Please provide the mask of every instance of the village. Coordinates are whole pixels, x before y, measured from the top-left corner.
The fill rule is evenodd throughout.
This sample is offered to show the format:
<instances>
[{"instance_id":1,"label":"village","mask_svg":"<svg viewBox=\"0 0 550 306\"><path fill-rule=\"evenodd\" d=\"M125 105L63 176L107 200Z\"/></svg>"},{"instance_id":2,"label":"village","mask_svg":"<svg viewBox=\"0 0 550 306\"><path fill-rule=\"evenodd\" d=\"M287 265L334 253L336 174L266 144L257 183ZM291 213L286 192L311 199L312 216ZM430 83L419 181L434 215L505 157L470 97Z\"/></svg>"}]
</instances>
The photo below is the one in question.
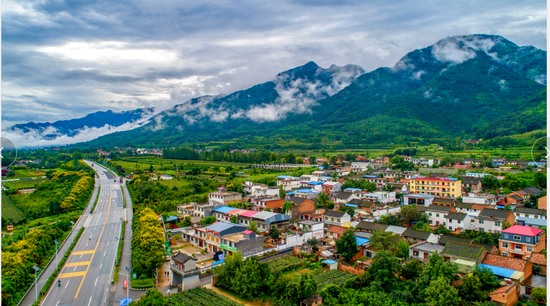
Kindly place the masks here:
<instances>
[{"instance_id":1,"label":"village","mask_svg":"<svg viewBox=\"0 0 550 306\"><path fill-rule=\"evenodd\" d=\"M453 169L461 169L462 178L446 174L444 170L429 172L391 170L390 156L368 160L359 158L345 166L327 166L327 159L317 158L314 162L320 169L299 177L278 175L276 187L245 181L242 193L229 191L222 187L208 195L208 201L204 203L186 203L177 205L177 214L168 218L165 227L170 237L177 237L180 243L188 243L202 252L174 251L170 264L170 283L183 291L201 286L199 277L224 264L224 258L238 253L244 257L284 254L301 258L312 255L325 266L325 271L340 270L359 276L367 272L380 248L380 240L388 239L406 247L399 261L402 267L414 260L426 265L435 253L457 266L458 274L452 285L458 288L464 283L461 279L479 268L489 269L498 279L499 286L489 294L490 301L498 305L513 305L521 298L530 298L534 288L546 287L546 228L547 224L546 191L530 186L505 193L484 190L483 181L502 180L504 176L472 170L481 169L507 171L512 167L538 170L545 162L508 161L503 158L492 158L492 167L483 166L482 160L466 159L458 161ZM310 165L305 159L303 164L256 164L252 167L283 170ZM352 254L345 257L338 241L345 237L353 239ZM412 163L429 167L440 162L439 160L405 158ZM302 305L321 305L322 297L317 294L303 301ZM192 226L178 228L175 224L187 218ZM204 218L211 218L214 223L202 226ZM203 258L213 258L206 266Z\"/></svg>"}]
</instances>

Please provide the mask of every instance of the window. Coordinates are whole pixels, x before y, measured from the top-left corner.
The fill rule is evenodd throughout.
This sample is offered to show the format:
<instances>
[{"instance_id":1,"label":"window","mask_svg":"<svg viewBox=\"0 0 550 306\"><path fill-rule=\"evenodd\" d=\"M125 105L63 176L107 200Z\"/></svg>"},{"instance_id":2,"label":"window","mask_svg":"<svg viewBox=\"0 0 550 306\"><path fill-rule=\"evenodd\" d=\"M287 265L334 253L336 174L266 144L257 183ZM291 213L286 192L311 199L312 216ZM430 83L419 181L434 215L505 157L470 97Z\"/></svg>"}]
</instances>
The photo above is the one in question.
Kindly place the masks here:
<instances>
[{"instance_id":1,"label":"window","mask_svg":"<svg viewBox=\"0 0 550 306\"><path fill-rule=\"evenodd\" d=\"M480 228L480 232L484 232L486 230L484 228Z\"/></svg>"},{"instance_id":2,"label":"window","mask_svg":"<svg viewBox=\"0 0 550 306\"><path fill-rule=\"evenodd\" d=\"M436 214L436 217L439 217L439 214Z\"/></svg>"},{"instance_id":3,"label":"window","mask_svg":"<svg viewBox=\"0 0 550 306\"><path fill-rule=\"evenodd\" d=\"M501 225L500 222L495 222L495 226L500 226Z\"/></svg>"},{"instance_id":4,"label":"window","mask_svg":"<svg viewBox=\"0 0 550 306\"><path fill-rule=\"evenodd\" d=\"M514 249L517 250L522 250L522 245L520 244L515 244L515 245Z\"/></svg>"},{"instance_id":5,"label":"window","mask_svg":"<svg viewBox=\"0 0 550 306\"><path fill-rule=\"evenodd\" d=\"M502 242L502 248L508 248L509 246L507 242Z\"/></svg>"},{"instance_id":6,"label":"window","mask_svg":"<svg viewBox=\"0 0 550 306\"><path fill-rule=\"evenodd\" d=\"M430 211L429 216L432 216L432 213Z\"/></svg>"},{"instance_id":7,"label":"window","mask_svg":"<svg viewBox=\"0 0 550 306\"><path fill-rule=\"evenodd\" d=\"M419 251L414 250L413 252L413 256L419 256Z\"/></svg>"},{"instance_id":8,"label":"window","mask_svg":"<svg viewBox=\"0 0 550 306\"><path fill-rule=\"evenodd\" d=\"M452 230L453 229L452 226L448 226L450 227L447 229Z\"/></svg>"},{"instance_id":9,"label":"window","mask_svg":"<svg viewBox=\"0 0 550 306\"><path fill-rule=\"evenodd\" d=\"M337 222L340 222L340 219L337 219Z\"/></svg>"},{"instance_id":10,"label":"window","mask_svg":"<svg viewBox=\"0 0 550 306\"><path fill-rule=\"evenodd\" d=\"M334 222L334 218L331 218L331 222Z\"/></svg>"},{"instance_id":11,"label":"window","mask_svg":"<svg viewBox=\"0 0 550 306\"><path fill-rule=\"evenodd\" d=\"M479 223L480 224L484 224L484 220L481 220L480 218Z\"/></svg>"},{"instance_id":12,"label":"window","mask_svg":"<svg viewBox=\"0 0 550 306\"><path fill-rule=\"evenodd\" d=\"M531 242L531 238L530 237L526 237L526 242Z\"/></svg>"},{"instance_id":13,"label":"window","mask_svg":"<svg viewBox=\"0 0 550 306\"><path fill-rule=\"evenodd\" d=\"M521 236L517 235L513 235L513 240L515 240L520 241L521 240Z\"/></svg>"},{"instance_id":14,"label":"window","mask_svg":"<svg viewBox=\"0 0 550 306\"><path fill-rule=\"evenodd\" d=\"M509 235L508 234L504 234L504 238L507 239L509 238Z\"/></svg>"},{"instance_id":15,"label":"window","mask_svg":"<svg viewBox=\"0 0 550 306\"><path fill-rule=\"evenodd\" d=\"M526 249L527 252L533 252L534 248L529 246L527 246Z\"/></svg>"}]
</instances>

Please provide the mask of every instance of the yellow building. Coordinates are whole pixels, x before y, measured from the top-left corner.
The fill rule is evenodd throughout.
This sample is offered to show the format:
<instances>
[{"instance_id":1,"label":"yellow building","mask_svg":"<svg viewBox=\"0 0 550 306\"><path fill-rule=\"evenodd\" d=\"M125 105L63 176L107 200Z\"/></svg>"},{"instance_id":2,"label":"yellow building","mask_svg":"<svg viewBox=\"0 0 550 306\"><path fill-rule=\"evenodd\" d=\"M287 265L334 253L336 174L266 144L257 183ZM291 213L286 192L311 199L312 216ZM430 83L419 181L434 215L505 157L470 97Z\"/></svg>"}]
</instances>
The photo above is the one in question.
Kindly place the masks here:
<instances>
[{"instance_id":1,"label":"yellow building","mask_svg":"<svg viewBox=\"0 0 550 306\"><path fill-rule=\"evenodd\" d=\"M453 197L456 198L462 196L461 190L462 188L461 181L455 178L439 177L425 177L417 176L412 178L410 182L410 191L413 193L424 193L437 196Z\"/></svg>"}]
</instances>

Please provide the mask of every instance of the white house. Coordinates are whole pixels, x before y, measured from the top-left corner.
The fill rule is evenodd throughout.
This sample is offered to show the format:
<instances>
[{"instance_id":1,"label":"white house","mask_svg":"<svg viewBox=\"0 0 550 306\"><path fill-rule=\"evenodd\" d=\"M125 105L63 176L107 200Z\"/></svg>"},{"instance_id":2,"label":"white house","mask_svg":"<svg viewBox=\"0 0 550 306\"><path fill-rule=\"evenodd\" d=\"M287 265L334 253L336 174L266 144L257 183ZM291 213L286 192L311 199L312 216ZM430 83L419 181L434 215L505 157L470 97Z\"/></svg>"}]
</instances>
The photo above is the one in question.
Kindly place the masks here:
<instances>
[{"instance_id":1,"label":"white house","mask_svg":"<svg viewBox=\"0 0 550 306\"><path fill-rule=\"evenodd\" d=\"M479 194L469 193L468 196L463 196L462 198L462 202L467 203L478 204L494 206L499 201L500 197L500 196L496 195L486 194Z\"/></svg>"},{"instance_id":2,"label":"white house","mask_svg":"<svg viewBox=\"0 0 550 306\"><path fill-rule=\"evenodd\" d=\"M447 214L446 221L446 228L452 231L459 229L462 230L468 230L473 229L472 222L471 223L472 217L467 214L463 213L453 212L451 212Z\"/></svg>"},{"instance_id":3,"label":"white house","mask_svg":"<svg viewBox=\"0 0 550 306\"><path fill-rule=\"evenodd\" d=\"M369 167L372 167L372 164L369 162L352 162L351 165L351 171L354 172L363 172L367 171Z\"/></svg>"},{"instance_id":4,"label":"white house","mask_svg":"<svg viewBox=\"0 0 550 306\"><path fill-rule=\"evenodd\" d=\"M430 243L426 241L421 241L415 244L414 244L409 247L409 255L411 259L416 259L424 262L428 261L429 256L436 252L439 254L442 252L445 246L440 245L436 243Z\"/></svg>"},{"instance_id":5,"label":"white house","mask_svg":"<svg viewBox=\"0 0 550 306\"><path fill-rule=\"evenodd\" d=\"M513 225L515 223L515 219L513 214L510 210L491 209L485 208L480 212L478 216L473 218L472 222L474 226L472 229L478 231L494 233L499 233L503 231L502 227L504 222L508 222Z\"/></svg>"},{"instance_id":6,"label":"white house","mask_svg":"<svg viewBox=\"0 0 550 306\"><path fill-rule=\"evenodd\" d=\"M513 212L516 217L520 217L538 219L542 219L546 220L547 218L546 214L546 210L540 209L521 207L516 207Z\"/></svg>"},{"instance_id":7,"label":"white house","mask_svg":"<svg viewBox=\"0 0 550 306\"><path fill-rule=\"evenodd\" d=\"M431 205L426 208L426 213L428 216L431 225L436 227L440 225L441 224L445 226L447 225L447 216L453 209L453 208L449 206Z\"/></svg>"},{"instance_id":8,"label":"white house","mask_svg":"<svg viewBox=\"0 0 550 306\"><path fill-rule=\"evenodd\" d=\"M351 219L350 215L344 212L335 211L331 210L327 210L323 215L323 222L325 225L327 227L331 225L335 225L349 228L351 225L350 223Z\"/></svg>"}]
</instances>

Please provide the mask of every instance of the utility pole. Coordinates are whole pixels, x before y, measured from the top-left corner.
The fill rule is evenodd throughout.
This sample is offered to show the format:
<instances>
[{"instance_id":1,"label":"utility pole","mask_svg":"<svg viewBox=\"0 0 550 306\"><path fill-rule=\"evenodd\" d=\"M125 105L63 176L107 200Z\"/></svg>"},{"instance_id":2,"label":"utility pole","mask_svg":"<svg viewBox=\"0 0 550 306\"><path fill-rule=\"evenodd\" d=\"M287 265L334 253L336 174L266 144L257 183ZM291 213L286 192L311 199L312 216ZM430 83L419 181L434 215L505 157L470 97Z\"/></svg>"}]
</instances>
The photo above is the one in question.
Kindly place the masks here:
<instances>
[{"instance_id":1,"label":"utility pole","mask_svg":"<svg viewBox=\"0 0 550 306\"><path fill-rule=\"evenodd\" d=\"M38 299L37 280L37 276L36 274L39 269L39 266L38 268L35 264L33 267L33 268L35 271L35 286L36 290L35 288L36 296L36 303Z\"/></svg>"}]
</instances>

